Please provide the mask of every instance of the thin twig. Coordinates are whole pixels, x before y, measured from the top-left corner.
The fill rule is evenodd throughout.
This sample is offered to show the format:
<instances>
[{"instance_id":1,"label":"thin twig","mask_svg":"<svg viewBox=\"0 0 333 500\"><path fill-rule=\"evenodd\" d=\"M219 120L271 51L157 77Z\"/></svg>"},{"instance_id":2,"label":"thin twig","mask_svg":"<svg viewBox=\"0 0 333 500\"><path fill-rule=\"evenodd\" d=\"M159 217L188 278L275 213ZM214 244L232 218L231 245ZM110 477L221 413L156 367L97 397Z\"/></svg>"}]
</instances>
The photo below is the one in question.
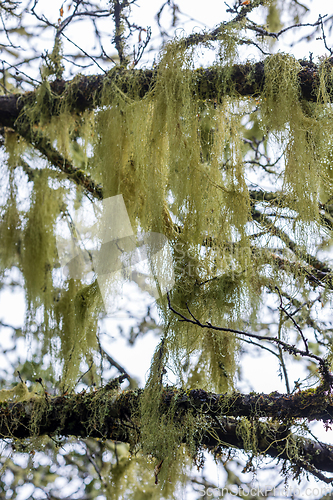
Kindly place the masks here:
<instances>
[{"instance_id":1,"label":"thin twig","mask_svg":"<svg viewBox=\"0 0 333 500\"><path fill-rule=\"evenodd\" d=\"M299 349L294 345L289 344L275 337L263 336L251 333L224 327L218 327L211 324L210 322L202 323L196 318L194 316L189 309L188 305L186 304L188 310L190 314L193 319L188 318L173 308L171 305L169 293L167 293L167 297L168 301L169 309L182 319L179 321L184 321L189 323L194 324L202 328L205 328L217 331L221 331L230 333L234 333L238 335L242 335L250 338L254 338L261 341L269 341L281 346L283 350L295 356L299 355L303 357L307 357L315 360L322 366L326 366L325 361L321 357L309 352Z\"/></svg>"},{"instance_id":2,"label":"thin twig","mask_svg":"<svg viewBox=\"0 0 333 500\"><path fill-rule=\"evenodd\" d=\"M279 289L276 285L275 288L277 291L279 295L280 301L280 307L279 305L280 310L284 312L288 318L292 321L295 327L300 334L303 341L305 347L305 351L307 354L309 353L308 342L303 333L301 329L294 319L283 306L282 297Z\"/></svg>"}]
</instances>

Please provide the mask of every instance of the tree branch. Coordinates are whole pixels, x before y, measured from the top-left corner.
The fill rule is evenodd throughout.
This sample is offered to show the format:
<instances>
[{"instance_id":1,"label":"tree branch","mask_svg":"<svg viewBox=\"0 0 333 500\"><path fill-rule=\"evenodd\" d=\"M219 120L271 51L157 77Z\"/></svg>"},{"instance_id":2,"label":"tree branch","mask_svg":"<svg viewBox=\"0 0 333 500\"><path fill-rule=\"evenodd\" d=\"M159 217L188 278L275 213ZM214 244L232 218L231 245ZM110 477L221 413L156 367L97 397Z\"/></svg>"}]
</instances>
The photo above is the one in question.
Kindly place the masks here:
<instances>
[{"instance_id":1,"label":"tree branch","mask_svg":"<svg viewBox=\"0 0 333 500\"><path fill-rule=\"evenodd\" d=\"M78 77L71 81L56 80L51 83L51 91L68 101L66 110L71 113L80 113L86 110L99 106L103 85L112 85L116 83L123 93L128 93L131 89L134 78L136 95L142 98L153 86L156 78L157 70L125 70L121 68L114 68L111 73L104 75L84 76ZM265 61L252 64L234 65L228 73L229 84L224 89L225 77L223 70L213 67L196 69L194 73L194 94L197 99L216 99L221 97L221 91L232 94L236 93L243 96L258 96L262 90L265 76L264 71ZM15 128L15 123L24 107L34 96L34 92L29 92L22 95L14 94L0 96L0 126ZM300 61L302 68L298 75L301 95L303 99L310 101L316 101L316 89L319 83L318 66L310 62ZM53 113L58 114L58 110L54 108ZM333 61L329 60L329 65L333 65Z\"/></svg>"},{"instance_id":2,"label":"tree branch","mask_svg":"<svg viewBox=\"0 0 333 500\"><path fill-rule=\"evenodd\" d=\"M49 140L40 133L42 132L34 132L31 126L25 122L21 122L16 125L16 132L20 135L30 144L44 156L46 157L50 164L58 168L67 175L68 178L72 180L78 185L93 195L96 199L103 199L102 185L97 184L82 170L76 167L65 157L54 148Z\"/></svg>"},{"instance_id":3,"label":"tree branch","mask_svg":"<svg viewBox=\"0 0 333 500\"><path fill-rule=\"evenodd\" d=\"M256 453L291 460L291 466L304 468L312 472L318 471L333 472L333 446L292 434L287 423L296 418L319 419L329 423L333 418L333 405L332 396L320 390L307 390L291 395L277 393L244 395L236 393L230 395L209 393L203 390L182 391L172 387L166 387L162 393L160 407L167 414L171 405L177 408L175 414L181 425L183 416L189 411L197 420L197 429L194 437L198 447L206 446L217 453L219 449L232 446ZM0 404L0 439L16 438L21 439L44 435L55 435L99 438L103 438L135 444L140 443L140 400L144 390L127 391L117 395L106 386L94 392L60 396L52 398L37 397L27 401L14 403L4 402ZM255 449L250 450L240 430L241 419L232 418L237 416L250 418L255 445ZM291 443L297 450L297 456L290 456ZM276 423L262 422L262 418L272 418Z\"/></svg>"}]
</instances>

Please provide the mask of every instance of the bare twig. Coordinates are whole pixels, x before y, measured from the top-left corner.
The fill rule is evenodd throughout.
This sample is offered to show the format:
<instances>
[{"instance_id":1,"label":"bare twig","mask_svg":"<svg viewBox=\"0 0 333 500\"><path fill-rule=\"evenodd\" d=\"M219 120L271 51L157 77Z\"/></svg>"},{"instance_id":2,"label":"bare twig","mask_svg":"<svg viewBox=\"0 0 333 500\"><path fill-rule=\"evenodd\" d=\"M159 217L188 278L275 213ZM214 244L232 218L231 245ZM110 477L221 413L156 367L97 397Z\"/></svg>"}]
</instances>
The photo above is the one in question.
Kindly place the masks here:
<instances>
[{"instance_id":1,"label":"bare twig","mask_svg":"<svg viewBox=\"0 0 333 500\"><path fill-rule=\"evenodd\" d=\"M89 54L83 49L70 39L62 32L61 35L68 41L81 51L84 55L93 61L101 71L105 74L107 73L100 65L96 59L97 58L95 58Z\"/></svg>"},{"instance_id":2,"label":"bare twig","mask_svg":"<svg viewBox=\"0 0 333 500\"><path fill-rule=\"evenodd\" d=\"M95 457L91 453L88 445L85 441L86 450L86 454L88 459L93 466L104 488L108 487L107 486L107 484L103 477L100 469L97 464L95 460Z\"/></svg>"},{"instance_id":3,"label":"bare twig","mask_svg":"<svg viewBox=\"0 0 333 500\"><path fill-rule=\"evenodd\" d=\"M277 291L279 295L280 301L280 307L279 305L280 310L286 314L286 315L293 323L298 332L299 332L305 347L305 351L307 354L309 353L308 342L303 333L301 329L294 319L283 306L282 297L279 289L276 285L275 288Z\"/></svg>"},{"instance_id":4,"label":"bare twig","mask_svg":"<svg viewBox=\"0 0 333 500\"><path fill-rule=\"evenodd\" d=\"M253 31L254 31L259 35L265 37L263 36L272 37L278 39L281 35L290 30L295 28L306 27L312 27L321 26L322 24L322 19L327 16L319 16L319 18L316 22L312 23L298 23L287 27L282 29L278 32L270 32L257 25L256 24L251 22L252 25L247 28Z\"/></svg>"},{"instance_id":5,"label":"bare twig","mask_svg":"<svg viewBox=\"0 0 333 500\"><path fill-rule=\"evenodd\" d=\"M285 351L295 356L299 355L303 357L307 357L316 360L320 366L324 366L326 371L326 361L321 358L321 357L309 352L299 349L294 345L289 344L281 340L276 337L264 336L242 331L224 327L218 327L213 325L209 322L203 323L198 320L192 313L187 305L187 309L191 317L191 319L182 314L178 311L174 309L171 305L169 293L167 293L167 297L168 301L169 309L182 319L179 321L184 321L198 326L202 328L212 329L211 330L227 332L252 338L262 341L268 341L273 343L280 347Z\"/></svg>"}]
</instances>

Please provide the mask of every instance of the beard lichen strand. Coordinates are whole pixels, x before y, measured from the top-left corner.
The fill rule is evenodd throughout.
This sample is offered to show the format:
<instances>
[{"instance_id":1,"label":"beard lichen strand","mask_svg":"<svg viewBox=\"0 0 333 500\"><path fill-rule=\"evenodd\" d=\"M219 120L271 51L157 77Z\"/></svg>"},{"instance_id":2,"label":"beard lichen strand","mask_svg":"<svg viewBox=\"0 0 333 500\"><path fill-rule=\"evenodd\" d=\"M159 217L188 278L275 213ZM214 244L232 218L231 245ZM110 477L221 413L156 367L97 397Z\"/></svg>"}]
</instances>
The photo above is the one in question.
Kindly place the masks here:
<instances>
[{"instance_id":1,"label":"beard lichen strand","mask_svg":"<svg viewBox=\"0 0 333 500\"><path fill-rule=\"evenodd\" d=\"M56 266L57 258L54 228L56 219L59 214L64 192L61 188L53 189L49 187L47 172L42 170L34 178L31 204L23 234L20 268L24 277L27 303L27 312L25 330L30 334L37 329L37 333L42 342L41 353L48 353L56 364L62 364L63 372L61 384L64 390L73 389L80 375L80 364L82 359L90 360L92 353L97 347L96 341L97 321L101 305L99 291L94 284L84 288L80 280L69 280L68 285L64 280L62 292L59 298L53 283L52 272ZM60 341L60 349L55 341L56 336Z\"/></svg>"},{"instance_id":2,"label":"beard lichen strand","mask_svg":"<svg viewBox=\"0 0 333 500\"><path fill-rule=\"evenodd\" d=\"M306 246L313 237L318 235L319 223L319 202L328 198L332 195L332 184L327 173L327 167L331 153L331 142L330 135L332 127L332 115L328 101L329 93L326 86L330 84L324 61L319 70L320 76L317 90L318 98L317 103L305 103L300 100L300 89L298 77L300 65L292 56L279 53L265 60L265 83L262 95L261 114L264 133L269 132L275 135L279 145L284 151L284 160L285 164L283 192L288 196L290 209L297 212L296 236ZM323 176L327 181L323 187Z\"/></svg>"},{"instance_id":3,"label":"beard lichen strand","mask_svg":"<svg viewBox=\"0 0 333 500\"><path fill-rule=\"evenodd\" d=\"M57 261L55 230L55 223L59 213L62 202L63 192L62 188L54 189L49 187L48 171L40 169L34 177L29 210L25 213L22 234L20 257L20 269L24 278L26 295L27 307L26 330L34 329L37 323L38 309L43 308L43 320L40 327L48 339L52 331L51 323L54 301L54 293L52 273Z\"/></svg>"},{"instance_id":4,"label":"beard lichen strand","mask_svg":"<svg viewBox=\"0 0 333 500\"><path fill-rule=\"evenodd\" d=\"M0 254L0 269L1 275L7 267L9 269L18 264L20 251L21 221L17 198L18 193L18 189L15 177L15 169L17 165L17 161L24 147L24 141L18 142L17 134L8 131L5 135L5 149L7 156L7 161L2 163L1 167L1 191L3 195L1 210L0 229L0 239L1 243Z\"/></svg>"},{"instance_id":5,"label":"beard lichen strand","mask_svg":"<svg viewBox=\"0 0 333 500\"><path fill-rule=\"evenodd\" d=\"M166 373L165 369L170 355L169 346L165 336L157 348L154 355L150 372L145 389L140 399L140 405L137 419L140 423L140 441L143 454L152 457L156 465L155 470L156 479L165 492L168 488L170 494L175 484L180 483L182 476L186 479L186 469L188 461L183 459L196 456L197 451L194 437L198 422L198 418L194 416L191 410L181 412L177 404L177 394L171 389L169 398L165 402L165 397L168 393L168 388L163 385L163 377ZM185 452L183 443L188 446Z\"/></svg>"},{"instance_id":6,"label":"beard lichen strand","mask_svg":"<svg viewBox=\"0 0 333 500\"><path fill-rule=\"evenodd\" d=\"M81 375L81 363L84 359L90 368L91 379L95 376L96 369L92 361L94 353L98 350L97 334L99 314L103 308L102 300L96 279L92 284L84 286L80 280L69 279L67 283L67 288L63 293L56 305L54 314L56 327L54 332L59 338L61 342L57 357L62 363L62 369L61 388L64 392L74 388Z\"/></svg>"}]
</instances>

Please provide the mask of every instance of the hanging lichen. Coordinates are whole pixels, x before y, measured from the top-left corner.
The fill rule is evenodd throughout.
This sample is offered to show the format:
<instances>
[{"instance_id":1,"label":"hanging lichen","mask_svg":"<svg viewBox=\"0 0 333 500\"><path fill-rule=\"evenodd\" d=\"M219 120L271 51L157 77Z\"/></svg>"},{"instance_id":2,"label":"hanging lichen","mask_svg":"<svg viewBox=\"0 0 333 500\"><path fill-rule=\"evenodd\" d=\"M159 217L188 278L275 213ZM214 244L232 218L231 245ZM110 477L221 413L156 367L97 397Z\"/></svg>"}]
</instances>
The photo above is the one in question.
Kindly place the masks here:
<instances>
[{"instance_id":1,"label":"hanging lichen","mask_svg":"<svg viewBox=\"0 0 333 500\"><path fill-rule=\"evenodd\" d=\"M319 214L318 208L321 179L322 166L327 164L327 155L330 149L327 133L331 125L331 118L319 103L315 105L301 103L298 76L301 66L293 57L279 53L267 59L265 63L265 85L261 109L263 126L270 132L275 134L280 146L284 149L285 170L284 177L284 189L290 201L289 207L296 210L300 224L300 229L297 233L298 241L304 240L304 235L309 236L314 229L313 224L318 224ZM325 84L321 83L319 93L319 100L324 90Z\"/></svg>"},{"instance_id":2,"label":"hanging lichen","mask_svg":"<svg viewBox=\"0 0 333 500\"><path fill-rule=\"evenodd\" d=\"M22 224L20 212L18 206L18 193L17 180L15 176L15 170L20 164L20 156L27 146L23 139L19 139L16 133L8 130L5 136L5 148L7 155L7 162L1 166L1 191L4 196L1 207L0 234L1 245L0 250L0 261L1 271L18 264L19 257L21 250L21 238Z\"/></svg>"},{"instance_id":3,"label":"hanging lichen","mask_svg":"<svg viewBox=\"0 0 333 500\"><path fill-rule=\"evenodd\" d=\"M267 12L266 23L270 32L277 33L282 27L283 26L281 20L281 11L278 0L271 0L268 5L267 10Z\"/></svg>"},{"instance_id":4,"label":"hanging lichen","mask_svg":"<svg viewBox=\"0 0 333 500\"><path fill-rule=\"evenodd\" d=\"M55 350L58 359L62 360L63 364L63 373L61 385L64 390L72 389L75 385L80 376L81 364L84 359L88 366L91 365L93 355L97 348L97 334L98 318L103 306L100 293L97 282L94 282L90 285L83 287L81 281L70 279L67 285L67 290L63 292L62 297L58 301L55 308L55 321L57 326L54 333L59 336L60 344L60 348L55 344Z\"/></svg>"},{"instance_id":5,"label":"hanging lichen","mask_svg":"<svg viewBox=\"0 0 333 500\"><path fill-rule=\"evenodd\" d=\"M185 472L184 463L184 451L181 445L186 442L189 454L195 455L196 451L194 440L194 433L196 428L195 419L190 411L181 411L177 406L177 394L170 390L170 402L165 396L169 390L163 386L163 377L166 372L165 368L169 353L166 341L162 340L155 353L150 373L145 390L142 396L139 416L141 428L140 436L143 454L153 457L155 465L155 474L165 493L169 490L168 495L170 495Z\"/></svg>"},{"instance_id":6,"label":"hanging lichen","mask_svg":"<svg viewBox=\"0 0 333 500\"><path fill-rule=\"evenodd\" d=\"M319 234L319 207L332 197L331 103L327 88L332 76L323 63L318 88L318 102L301 103L298 76L302 65L289 55L277 54L266 59L264 89L254 112L252 100L240 100L230 79L230 67L237 57L237 29L225 29L221 26L217 64L221 64L216 101L203 101L195 83L194 52L180 40L165 45L157 64L152 85L143 99L138 95L136 74L130 78L127 71L112 72L104 78L103 95L94 112L75 116L68 112L70 103L51 92L50 78L61 71L59 52L54 53L55 60L43 74L43 83L31 99L19 119L31 126L35 134L63 155L63 159L72 165L69 176L73 177L76 168L83 169L102 185L104 198L122 195L135 237L152 232L162 233L168 238L173 259L165 273L174 273L174 284L167 294L159 289L158 307L164 327L162 339L152 361L150 373L136 418L141 428L140 442L143 455L150 457L158 481L166 488L177 481L186 454L193 458L197 452L194 436L201 426L200 413L195 419L191 411L180 411L177 403L178 391L167 387L170 382L184 392L190 388L201 388L221 393L233 390L237 368L238 340L233 332L205 328L209 323L228 329L243 330L245 324L255 328L258 308L264 289L271 291L283 282L292 294L295 289L305 289L306 264L314 263L310 241ZM24 147L8 135L8 192L1 212L0 235L6 245L0 256L2 267L17 264L24 278L28 308L26 328L43 342L42 355L48 353L55 370L62 371L60 388L64 391L74 389L84 369L92 367L97 348L96 336L102 305L96 270L93 278L60 275L57 270L55 228L57 219L83 206L83 190L78 194L64 182L65 175L50 182L50 172L36 168L28 183L32 191L27 211L18 209L16 184L13 173ZM253 187L244 140L253 138L243 122L246 115L255 122L251 134L265 134L265 153L278 145L283 151L277 183L272 189L271 200L251 200L249 186ZM246 448L256 454L258 432L265 434L265 424L243 418L236 429ZM117 472L123 475L127 465L118 464L111 481L115 494L122 494L125 486L117 480ZM101 421L107 410L107 397L97 401L93 421ZM175 310L194 321L180 322ZM271 28L276 23L273 1ZM75 90L69 92L68 100L75 98ZM292 253L287 265L283 258ZM127 93L122 90L126 78Z\"/></svg>"},{"instance_id":7,"label":"hanging lichen","mask_svg":"<svg viewBox=\"0 0 333 500\"><path fill-rule=\"evenodd\" d=\"M184 314L189 309L197 319L232 328L241 328L245 320L254 319L262 288L267 282L267 269L260 275L260 266L272 265L272 279L278 283L280 270L268 254L256 254L249 239L251 232L251 205L243 158L242 117L248 105L224 94L231 87L228 81L228 71L221 71L221 80L217 102L195 100L195 80L193 74L193 53L179 40L166 45L158 63L154 85L142 100L136 92L136 76L127 82L127 94L120 89L123 76L105 78L104 93L93 124L92 114L69 118L66 103L51 93L48 74L26 117L34 124L39 119L40 134L46 134L66 158L73 158L76 165L86 168L103 187L105 197L119 195L123 196L133 230L162 232L167 236L173 248L173 264L175 283L170 293L171 304ZM298 221L293 230L300 233L306 223L318 221L318 201L321 179L319 162L328 157L327 136L330 121L323 111L316 111L300 103L298 81L299 63L289 56L277 54L265 62L265 85L260 109L262 128L275 135L284 148L285 169L283 190L298 215ZM38 307L57 311L43 324L56 324L62 347L60 351L66 366L72 363L73 347L83 340L88 351L93 350L98 315L94 297L89 303L96 312L92 313L80 298L81 282L69 281L57 300L52 289L52 270L55 264L53 233L55 220L59 213L60 198L55 189L49 187L46 177L38 172L34 184L31 207L25 219L22 260L22 270L26 283L31 321ZM232 388L236 364L237 342L232 334L206 332L193 325L179 323L164 297L160 302L161 314L169 328L165 341L170 352L173 365L182 384L208 384L212 390L226 391ZM220 51L229 65L237 56L232 40L236 34L222 31ZM30 259L31 255L37 256L36 273ZM50 117L50 110L56 108L58 116ZM267 228L276 223L266 218ZM78 375L80 367L76 361L74 372ZM314 227L308 227L308 234L313 233ZM73 384L74 374L69 377Z\"/></svg>"},{"instance_id":8,"label":"hanging lichen","mask_svg":"<svg viewBox=\"0 0 333 500\"><path fill-rule=\"evenodd\" d=\"M221 297L225 296L225 282L218 270L226 266L230 277L236 271L237 275L232 280L240 291L246 281L250 282L246 226L250 218L249 195L245 180L242 158L242 141L238 131L240 124L233 102L225 100L218 108L212 103L200 103L193 98L194 88L192 54L178 41L166 46L158 65L158 70L154 87L143 100L138 100L133 89L125 97L115 82L105 89L102 109L98 112L96 142L92 165L94 174L104 187L107 196L123 195L133 228L138 226L146 231L156 231L165 233L185 257L186 263L174 252L174 267L176 271L176 282L171 297L175 306L185 307L185 303L200 317L208 316L214 323L224 322L235 325L237 319L237 300L233 300L234 309L224 309ZM231 336L226 342L222 333L212 342L203 342L204 336L188 325L182 328L164 304L165 321L174 325L169 335L170 347L175 352L192 344L199 350L206 345L208 374L211 369L222 374L216 387L223 388L232 387L235 345ZM218 292L215 284L200 287L200 283L207 282L215 278L221 287ZM223 361L211 361L218 357L217 352L223 353ZM245 312L249 303L245 293L243 303ZM203 252L202 246L208 238L211 243ZM214 292L205 300L209 287L214 287ZM236 246L234 251L230 249L230 242ZM228 378L228 382L221 383L223 378ZM194 336L199 338L193 344Z\"/></svg>"},{"instance_id":9,"label":"hanging lichen","mask_svg":"<svg viewBox=\"0 0 333 500\"><path fill-rule=\"evenodd\" d=\"M48 172L43 170L36 171L33 183L33 188L31 196L31 205L28 211L22 239L22 254L20 263L25 282L26 295L28 312L28 330L32 326L31 321L35 321L33 312L42 306L44 310L44 329L47 331L49 324L48 316L53 308L54 296L52 273L57 261L56 244L54 231L55 221L59 214L59 210L62 202L62 195L61 190L56 190L49 187L48 182Z\"/></svg>"}]
</instances>

